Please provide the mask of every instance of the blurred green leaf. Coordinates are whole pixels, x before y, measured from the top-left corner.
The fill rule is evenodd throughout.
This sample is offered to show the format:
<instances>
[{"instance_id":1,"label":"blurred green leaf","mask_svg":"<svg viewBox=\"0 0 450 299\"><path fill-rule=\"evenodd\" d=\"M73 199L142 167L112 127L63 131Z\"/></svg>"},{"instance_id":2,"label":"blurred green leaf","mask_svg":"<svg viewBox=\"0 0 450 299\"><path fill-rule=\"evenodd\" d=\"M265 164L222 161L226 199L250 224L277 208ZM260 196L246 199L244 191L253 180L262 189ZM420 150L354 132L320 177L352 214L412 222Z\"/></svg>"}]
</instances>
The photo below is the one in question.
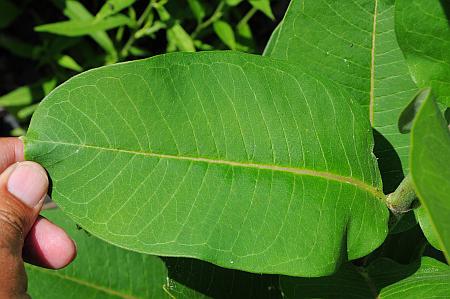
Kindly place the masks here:
<instances>
[{"instance_id":1,"label":"blurred green leaf","mask_svg":"<svg viewBox=\"0 0 450 299\"><path fill-rule=\"evenodd\" d=\"M197 21L198 22L199 22L205 17L206 13L202 3L198 0L188 0L188 2L189 6L195 17Z\"/></svg>"},{"instance_id":2,"label":"blurred green leaf","mask_svg":"<svg viewBox=\"0 0 450 299\"><path fill-rule=\"evenodd\" d=\"M241 23L236 27L237 33L237 34L236 38L237 42L236 46L238 50L246 52L253 52L251 51L255 49L255 44L253 38L253 34L250 27L247 23Z\"/></svg>"},{"instance_id":3,"label":"blurred green leaf","mask_svg":"<svg viewBox=\"0 0 450 299\"><path fill-rule=\"evenodd\" d=\"M195 47L192 39L190 36L184 29L180 24L176 24L167 30L167 38L170 44L175 47L179 50L182 51L191 52L195 52Z\"/></svg>"},{"instance_id":4,"label":"blurred green leaf","mask_svg":"<svg viewBox=\"0 0 450 299\"><path fill-rule=\"evenodd\" d=\"M72 20L91 20L95 17L79 2L74 0L53 0L56 6L58 6L63 12L65 16ZM96 32L90 33L90 37L101 47L110 55L111 62L115 62L117 59L117 51L116 51L113 43L107 34L103 31L98 31Z\"/></svg>"},{"instance_id":5,"label":"blurred green leaf","mask_svg":"<svg viewBox=\"0 0 450 299\"><path fill-rule=\"evenodd\" d=\"M47 94L55 87L57 82L56 79L53 78L43 81L27 86L23 86L16 89L12 91L7 94L0 97L0 107L13 107L29 105L35 101L41 99Z\"/></svg>"},{"instance_id":6,"label":"blurred green leaf","mask_svg":"<svg viewBox=\"0 0 450 299\"><path fill-rule=\"evenodd\" d=\"M430 238L430 242L443 251L448 261L450 261L450 179L450 169L449 165L450 157L450 133L446 122L430 91L428 90L427 96L419 110L414 121L411 132L410 162L411 166L411 174L416 192L424 209L422 212L427 215L427 219L421 219L421 224L425 224L423 228L425 235Z\"/></svg>"},{"instance_id":7,"label":"blurred green leaf","mask_svg":"<svg viewBox=\"0 0 450 299\"><path fill-rule=\"evenodd\" d=\"M104 19L100 20L92 19L93 20L66 21L42 25L35 27L35 31L40 32L44 32L62 35L65 36L79 36L88 35L93 32L107 30L115 28L120 26L127 25L131 25L131 20L127 16L121 15L117 15Z\"/></svg>"},{"instance_id":8,"label":"blurred green leaf","mask_svg":"<svg viewBox=\"0 0 450 299\"><path fill-rule=\"evenodd\" d=\"M137 31L135 34L136 39L140 38L145 35L150 36L152 36L161 29L167 28L167 25L164 23L160 21L155 21L151 27L147 28L143 28Z\"/></svg>"},{"instance_id":9,"label":"blurred green leaf","mask_svg":"<svg viewBox=\"0 0 450 299\"><path fill-rule=\"evenodd\" d=\"M20 137L18 136L23 136L27 133L26 132L23 128L19 127L15 128L10 131L11 136Z\"/></svg>"},{"instance_id":10,"label":"blurred green leaf","mask_svg":"<svg viewBox=\"0 0 450 299\"><path fill-rule=\"evenodd\" d=\"M128 11L128 15L133 22L137 21L136 20L136 13L135 9L131 6L132 7L129 7Z\"/></svg>"},{"instance_id":11,"label":"blurred green leaf","mask_svg":"<svg viewBox=\"0 0 450 299\"><path fill-rule=\"evenodd\" d=\"M0 29L3 28L7 27L11 22L15 20L15 19L21 12L20 10L15 4L8 0L1 0L0 3Z\"/></svg>"},{"instance_id":12,"label":"blurred green leaf","mask_svg":"<svg viewBox=\"0 0 450 299\"><path fill-rule=\"evenodd\" d=\"M274 17L270 3L270 0L249 0L250 4L255 8L262 12L268 17L273 20L276 18Z\"/></svg>"},{"instance_id":13,"label":"blurred green leaf","mask_svg":"<svg viewBox=\"0 0 450 299\"><path fill-rule=\"evenodd\" d=\"M0 34L0 47L5 49L17 56L34 60L38 59L43 48L31 44L10 36L4 34Z\"/></svg>"},{"instance_id":14,"label":"blurred green leaf","mask_svg":"<svg viewBox=\"0 0 450 299\"><path fill-rule=\"evenodd\" d=\"M204 43L203 42L199 40L195 40L194 43L195 47L200 50L207 51L215 50L213 49L215 48L211 45Z\"/></svg>"},{"instance_id":15,"label":"blurred green leaf","mask_svg":"<svg viewBox=\"0 0 450 299\"><path fill-rule=\"evenodd\" d=\"M235 6L241 3L243 1L241 0L225 0L225 3L230 6Z\"/></svg>"},{"instance_id":16,"label":"blurred green leaf","mask_svg":"<svg viewBox=\"0 0 450 299\"><path fill-rule=\"evenodd\" d=\"M233 50L236 49L236 42L234 32L232 28L228 23L224 21L219 20L215 22L214 21L213 26L214 30L217 35L222 41L223 43Z\"/></svg>"},{"instance_id":17,"label":"blurred green leaf","mask_svg":"<svg viewBox=\"0 0 450 299\"><path fill-rule=\"evenodd\" d=\"M83 71L83 69L71 56L67 55L63 55L58 58L57 63L62 67L75 71L79 72Z\"/></svg>"},{"instance_id":18,"label":"blurred green leaf","mask_svg":"<svg viewBox=\"0 0 450 299\"><path fill-rule=\"evenodd\" d=\"M151 56L151 52L148 51L148 50L134 46L132 47L130 47L130 53L134 56L144 57L148 57Z\"/></svg>"},{"instance_id":19,"label":"blurred green leaf","mask_svg":"<svg viewBox=\"0 0 450 299\"><path fill-rule=\"evenodd\" d=\"M131 6L136 0L108 0L101 8L97 14L96 17L98 19L103 19L116 13L126 8Z\"/></svg>"},{"instance_id":20,"label":"blurred green leaf","mask_svg":"<svg viewBox=\"0 0 450 299\"><path fill-rule=\"evenodd\" d=\"M17 112L17 116L20 121L24 121L26 119L30 118L38 106L39 105L38 103L28 106L21 109Z\"/></svg>"}]
</instances>

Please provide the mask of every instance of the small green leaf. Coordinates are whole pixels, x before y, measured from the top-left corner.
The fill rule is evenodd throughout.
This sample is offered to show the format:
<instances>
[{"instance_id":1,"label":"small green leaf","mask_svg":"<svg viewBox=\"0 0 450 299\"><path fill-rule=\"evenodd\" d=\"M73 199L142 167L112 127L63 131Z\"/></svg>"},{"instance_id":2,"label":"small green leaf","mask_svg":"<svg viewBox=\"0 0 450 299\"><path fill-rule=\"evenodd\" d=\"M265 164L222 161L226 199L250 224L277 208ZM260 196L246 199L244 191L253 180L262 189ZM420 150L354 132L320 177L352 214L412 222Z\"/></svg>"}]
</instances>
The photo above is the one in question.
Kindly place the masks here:
<instances>
[{"instance_id":1,"label":"small green leaf","mask_svg":"<svg viewBox=\"0 0 450 299\"><path fill-rule=\"evenodd\" d=\"M127 25L131 25L131 20L127 17L123 15L117 15L105 19L99 20L94 19L88 20L65 21L61 22L54 23L42 25L35 27L35 31L40 32L45 32L67 36L79 36L88 35L92 33L92 32L101 31L112 29L120 26Z\"/></svg>"},{"instance_id":2,"label":"small green leaf","mask_svg":"<svg viewBox=\"0 0 450 299\"><path fill-rule=\"evenodd\" d=\"M450 266L428 257L423 257L421 261L416 262L406 265L399 264L391 260L383 258L372 262L367 269L348 264L343 267L335 274L329 277L313 278L303 278L281 277L281 288L286 299L309 298L377 298L382 299L409 298L414 299L447 297L450 292Z\"/></svg>"},{"instance_id":3,"label":"small green leaf","mask_svg":"<svg viewBox=\"0 0 450 299\"><path fill-rule=\"evenodd\" d=\"M137 0L108 0L101 8L95 17L97 18L95 19L103 19L110 16L115 14L126 8L131 6Z\"/></svg>"},{"instance_id":4,"label":"small green leaf","mask_svg":"<svg viewBox=\"0 0 450 299\"><path fill-rule=\"evenodd\" d=\"M130 47L130 52L133 56L142 57L150 57L152 55L151 52L145 49L134 46L132 47Z\"/></svg>"},{"instance_id":5,"label":"small green leaf","mask_svg":"<svg viewBox=\"0 0 450 299\"><path fill-rule=\"evenodd\" d=\"M195 52L195 48L193 40L180 24L176 24L167 30L167 36L169 43L171 43L174 47L180 51L191 52Z\"/></svg>"},{"instance_id":6,"label":"small green leaf","mask_svg":"<svg viewBox=\"0 0 450 299\"><path fill-rule=\"evenodd\" d=\"M19 8L12 2L8 0L4 0L0 1L0 29L3 28L7 27L10 23L14 21L16 18L21 12Z\"/></svg>"},{"instance_id":7,"label":"small green leaf","mask_svg":"<svg viewBox=\"0 0 450 299\"><path fill-rule=\"evenodd\" d=\"M244 52L250 52L254 49L256 48L254 40L252 31L248 23L240 23L236 28L237 32L236 39L236 49Z\"/></svg>"},{"instance_id":8,"label":"small green leaf","mask_svg":"<svg viewBox=\"0 0 450 299\"><path fill-rule=\"evenodd\" d=\"M63 10L64 15L68 17L69 19L79 21L87 21L95 19L92 14L78 1L72 0L53 0L56 6ZM97 31L89 34L90 37L101 47L110 55L111 62L115 62L117 59L117 53L113 43L107 34L103 31Z\"/></svg>"},{"instance_id":9,"label":"small green leaf","mask_svg":"<svg viewBox=\"0 0 450 299\"><path fill-rule=\"evenodd\" d=\"M367 117L360 106L351 102L344 91L329 81L304 73L300 68L281 61L242 53L224 52L175 53L88 71L69 80L49 95L34 113L26 138L26 158L39 162L47 169L53 182L52 196L59 206L89 232L116 245L141 252L169 256L189 256L208 261L223 267L261 273L316 276L333 273L343 261L364 256L379 246L386 237L388 216L376 161L372 153L373 142Z\"/></svg>"},{"instance_id":10,"label":"small green leaf","mask_svg":"<svg viewBox=\"0 0 450 299\"><path fill-rule=\"evenodd\" d=\"M241 3L244 0L225 0L225 3L229 6L235 6Z\"/></svg>"},{"instance_id":11,"label":"small green leaf","mask_svg":"<svg viewBox=\"0 0 450 299\"><path fill-rule=\"evenodd\" d=\"M0 106L5 107L14 107L27 106L31 104L35 101L40 100L46 95L55 87L57 83L56 79L54 78L43 81L27 86L23 86L16 89L12 91L7 94L0 97Z\"/></svg>"},{"instance_id":12,"label":"small green leaf","mask_svg":"<svg viewBox=\"0 0 450 299\"><path fill-rule=\"evenodd\" d=\"M450 31L449 21L450 2L446 0L400 0L396 2L396 31L400 47L405 55L413 80L421 87L432 87L433 93L437 96L437 100L447 106L450 106Z\"/></svg>"},{"instance_id":13,"label":"small green leaf","mask_svg":"<svg viewBox=\"0 0 450 299\"><path fill-rule=\"evenodd\" d=\"M202 21L206 14L205 10L202 3L198 0L188 0L188 2L189 6L195 17L198 23Z\"/></svg>"},{"instance_id":14,"label":"small green leaf","mask_svg":"<svg viewBox=\"0 0 450 299\"><path fill-rule=\"evenodd\" d=\"M249 0L250 4L254 7L262 12L268 17L273 20L276 18L274 17L270 3L270 0Z\"/></svg>"},{"instance_id":15,"label":"small green leaf","mask_svg":"<svg viewBox=\"0 0 450 299\"><path fill-rule=\"evenodd\" d=\"M79 72L83 71L83 69L71 56L67 55L63 55L58 58L57 63L62 67Z\"/></svg>"},{"instance_id":16,"label":"small green leaf","mask_svg":"<svg viewBox=\"0 0 450 299\"><path fill-rule=\"evenodd\" d=\"M231 49L235 49L236 47L236 42L234 33L233 29L228 23L224 21L219 20L213 23L213 27L215 32L225 45L226 45Z\"/></svg>"},{"instance_id":17,"label":"small green leaf","mask_svg":"<svg viewBox=\"0 0 450 299\"><path fill-rule=\"evenodd\" d=\"M17 114L18 119L22 121L31 117L34 112L37 108L38 107L38 103L36 103L23 108L18 111Z\"/></svg>"},{"instance_id":18,"label":"small green leaf","mask_svg":"<svg viewBox=\"0 0 450 299\"><path fill-rule=\"evenodd\" d=\"M433 236L431 239L431 243L436 245L437 240L438 248L442 249L448 261L450 261L450 179L450 134L448 126L432 96L428 94L417 114L411 132L411 148L410 153L411 173L415 187L416 193L428 218L424 221L430 223L426 227L431 227ZM428 230L424 228L424 232L429 236Z\"/></svg>"}]
</instances>

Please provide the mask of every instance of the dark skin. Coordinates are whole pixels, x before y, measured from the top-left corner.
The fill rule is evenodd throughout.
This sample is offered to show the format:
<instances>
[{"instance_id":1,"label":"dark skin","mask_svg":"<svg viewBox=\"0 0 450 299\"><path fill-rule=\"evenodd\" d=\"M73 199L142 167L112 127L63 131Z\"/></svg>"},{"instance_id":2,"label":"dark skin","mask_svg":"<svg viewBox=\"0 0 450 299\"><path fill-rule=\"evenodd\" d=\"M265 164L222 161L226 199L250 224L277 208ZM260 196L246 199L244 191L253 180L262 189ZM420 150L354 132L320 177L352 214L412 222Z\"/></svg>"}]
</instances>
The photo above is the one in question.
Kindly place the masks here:
<instances>
[{"instance_id":1,"label":"dark skin","mask_svg":"<svg viewBox=\"0 0 450 299\"><path fill-rule=\"evenodd\" d=\"M76 248L74 243L68 235L60 228L46 219L39 215L48 189L48 179L45 171L38 163L24 161L22 140L15 138L0 138L0 299L7 298L30 298L27 294L27 279L24 266L24 261L44 268L57 269L62 268L69 264L76 256Z\"/></svg>"}]
</instances>

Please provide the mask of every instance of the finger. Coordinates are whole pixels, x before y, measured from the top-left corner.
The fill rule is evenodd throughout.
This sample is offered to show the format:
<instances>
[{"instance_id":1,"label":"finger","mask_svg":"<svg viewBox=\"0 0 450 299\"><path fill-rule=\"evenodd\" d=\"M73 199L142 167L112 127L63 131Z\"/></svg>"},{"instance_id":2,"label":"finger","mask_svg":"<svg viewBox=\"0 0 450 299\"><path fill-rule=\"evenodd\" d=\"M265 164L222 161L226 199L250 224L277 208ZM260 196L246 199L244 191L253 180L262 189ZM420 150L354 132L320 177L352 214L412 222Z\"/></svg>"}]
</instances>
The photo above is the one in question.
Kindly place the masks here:
<instances>
[{"instance_id":1,"label":"finger","mask_svg":"<svg viewBox=\"0 0 450 299\"><path fill-rule=\"evenodd\" d=\"M24 157L23 148L23 142L18 138L0 138L0 173L4 171L8 167L16 162L23 161Z\"/></svg>"},{"instance_id":2,"label":"finger","mask_svg":"<svg viewBox=\"0 0 450 299\"><path fill-rule=\"evenodd\" d=\"M35 221L42 205L48 188L48 179L45 170L39 165L33 162L20 162L12 165L5 170L0 176L0 287L0 298L15 298L24 296L26 289L26 277L22 257L22 250L24 239Z\"/></svg>"},{"instance_id":3,"label":"finger","mask_svg":"<svg viewBox=\"0 0 450 299\"><path fill-rule=\"evenodd\" d=\"M42 267L54 269L59 269L64 267L70 263L76 256L76 247L73 241L64 230L54 224L40 215L31 229L25 241L23 252L23 256L26 262Z\"/></svg>"}]
</instances>

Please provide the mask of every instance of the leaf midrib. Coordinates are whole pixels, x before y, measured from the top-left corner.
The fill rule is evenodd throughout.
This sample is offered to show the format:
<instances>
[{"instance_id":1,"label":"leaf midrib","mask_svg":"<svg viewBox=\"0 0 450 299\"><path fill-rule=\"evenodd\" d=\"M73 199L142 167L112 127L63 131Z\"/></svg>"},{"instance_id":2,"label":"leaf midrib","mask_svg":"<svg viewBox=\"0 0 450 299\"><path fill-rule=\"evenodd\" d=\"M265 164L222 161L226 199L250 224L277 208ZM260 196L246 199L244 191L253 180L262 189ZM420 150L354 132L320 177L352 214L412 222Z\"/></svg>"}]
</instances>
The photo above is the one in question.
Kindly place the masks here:
<instances>
[{"instance_id":1,"label":"leaf midrib","mask_svg":"<svg viewBox=\"0 0 450 299\"><path fill-rule=\"evenodd\" d=\"M102 286L83 280L70 276L63 274L61 274L55 271L47 270L34 266L32 266L33 269L44 273L53 276L84 286L111 295L119 297L125 299L139 299L141 298L137 297L127 294L122 293L118 291Z\"/></svg>"},{"instance_id":2,"label":"leaf midrib","mask_svg":"<svg viewBox=\"0 0 450 299\"><path fill-rule=\"evenodd\" d=\"M371 125L374 126L374 114L375 82L375 50L376 42L377 24L378 4L378 0L374 0L374 14L373 18L372 37L371 53L370 80L370 89L369 112L369 117Z\"/></svg>"},{"instance_id":3,"label":"leaf midrib","mask_svg":"<svg viewBox=\"0 0 450 299\"><path fill-rule=\"evenodd\" d=\"M69 146L105 151L152 157L163 159L179 160L204 163L231 166L236 167L251 168L275 171L287 173L317 177L342 183L348 183L371 194L378 199L383 201L385 197L384 193L375 187L357 179L325 171L311 170L312 169L290 167L265 164L240 162L217 159L203 158L199 157L181 156L155 153L121 149L104 147L94 145L82 144L77 144L68 142L31 139L27 138L25 142L29 143L33 142Z\"/></svg>"}]
</instances>

